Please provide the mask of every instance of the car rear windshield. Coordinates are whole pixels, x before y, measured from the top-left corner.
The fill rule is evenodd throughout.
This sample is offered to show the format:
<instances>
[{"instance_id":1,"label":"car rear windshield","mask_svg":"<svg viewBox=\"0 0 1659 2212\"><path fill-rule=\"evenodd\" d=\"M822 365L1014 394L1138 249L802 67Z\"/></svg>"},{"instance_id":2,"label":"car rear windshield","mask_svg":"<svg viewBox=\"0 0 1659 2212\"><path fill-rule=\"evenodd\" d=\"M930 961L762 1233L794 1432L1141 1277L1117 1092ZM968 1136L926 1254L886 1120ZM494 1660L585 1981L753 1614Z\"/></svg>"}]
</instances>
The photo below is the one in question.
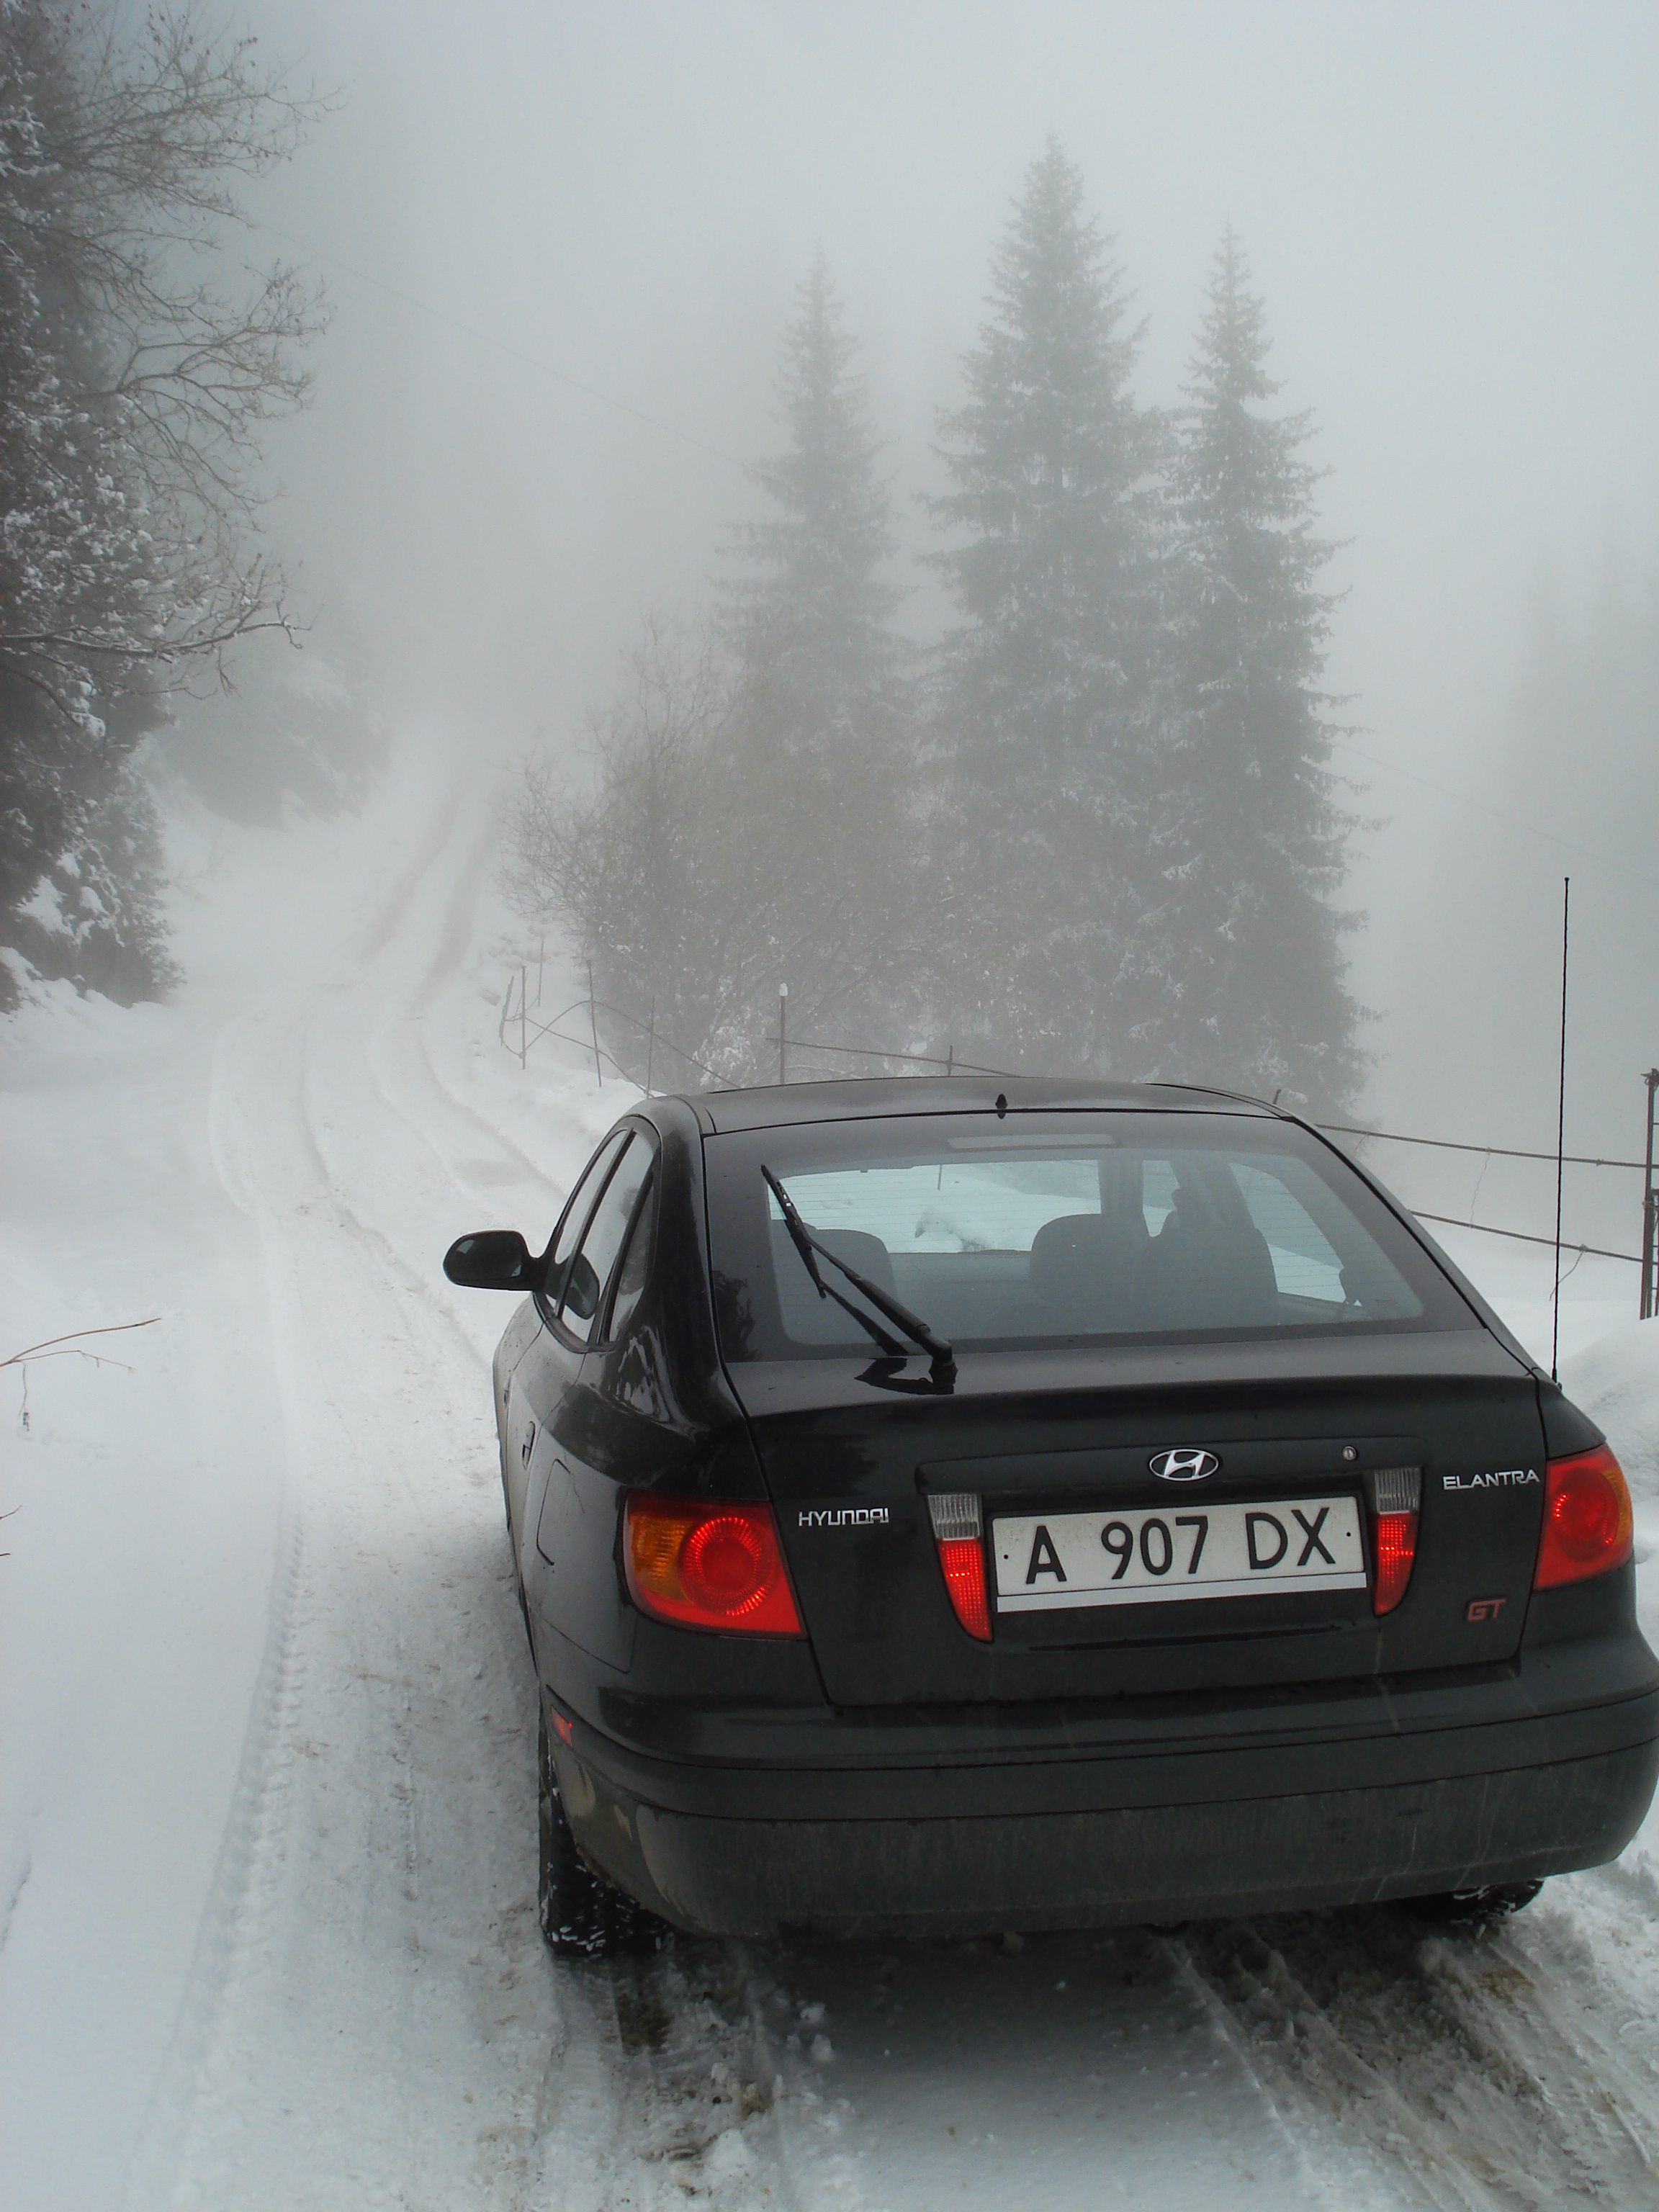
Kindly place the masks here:
<instances>
[{"instance_id":1,"label":"car rear windshield","mask_svg":"<svg viewBox=\"0 0 1659 2212\"><path fill-rule=\"evenodd\" d=\"M958 1350L1146 1337L1229 1337L1290 1332L1437 1330L1480 1326L1466 1302L1399 1221L1341 1159L1303 1130L1255 1116L1182 1113L1057 1113L896 1117L714 1134L705 1140L712 1260L723 1354L732 1362L872 1350L871 1336L834 1297L820 1297L761 1169L778 1176L810 1233L869 1281L900 1300ZM819 1261L825 1283L882 1320L837 1270Z\"/></svg>"}]
</instances>

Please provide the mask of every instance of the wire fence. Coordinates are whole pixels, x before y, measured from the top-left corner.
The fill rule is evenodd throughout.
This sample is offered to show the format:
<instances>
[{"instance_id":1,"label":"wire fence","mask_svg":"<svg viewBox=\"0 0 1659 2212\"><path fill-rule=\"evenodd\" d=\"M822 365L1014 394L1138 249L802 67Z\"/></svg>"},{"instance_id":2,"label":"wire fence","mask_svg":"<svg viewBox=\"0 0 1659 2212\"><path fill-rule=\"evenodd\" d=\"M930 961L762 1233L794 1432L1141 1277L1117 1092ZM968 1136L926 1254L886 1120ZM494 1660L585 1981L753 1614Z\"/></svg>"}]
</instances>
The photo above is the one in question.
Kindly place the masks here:
<instances>
[{"instance_id":1,"label":"wire fence","mask_svg":"<svg viewBox=\"0 0 1659 2212\"><path fill-rule=\"evenodd\" d=\"M526 1066L532 1044L551 1037L574 1046L593 1060L597 1083L603 1087L605 1063L623 1081L638 1080L600 1041L598 1013L629 1025L643 1041L646 1058L645 1091L652 1095L658 1054L664 1051L706 1078L714 1087L731 1087L727 1077L658 1029L654 1001L648 1016L596 999L590 966L587 994L545 1022L539 1018L545 948L537 965L536 1014L531 1012L528 962L519 968L517 1012L511 975L502 1003L498 1040ZM974 1073L1018 1080L1020 1072L961 1059L951 1043L943 1055L789 1034L787 992L780 994L778 1029L763 1033L762 1043L778 1048L778 1081L787 1082L790 1055L812 1054L934 1071L948 1077ZM1654 1187L1652 1149L1656 1077L1648 1080L1649 1140L1646 1160L1562 1153L1560 1165L1643 1174L1644 1250L1640 1255L1561 1238L1559 1253L1638 1266L1642 1271L1641 1316L1646 1319L1659 1305L1659 1284L1654 1281L1659 1194ZM1467 1156L1558 1165L1557 1152L1431 1137L1357 1124L1313 1122L1322 1133ZM1414 1218L1552 1250L1559 1249L1556 1237L1412 1207ZM586 1012L586 1035L561 1025ZM507 1032L516 1023L519 1038L515 1046Z\"/></svg>"}]
</instances>

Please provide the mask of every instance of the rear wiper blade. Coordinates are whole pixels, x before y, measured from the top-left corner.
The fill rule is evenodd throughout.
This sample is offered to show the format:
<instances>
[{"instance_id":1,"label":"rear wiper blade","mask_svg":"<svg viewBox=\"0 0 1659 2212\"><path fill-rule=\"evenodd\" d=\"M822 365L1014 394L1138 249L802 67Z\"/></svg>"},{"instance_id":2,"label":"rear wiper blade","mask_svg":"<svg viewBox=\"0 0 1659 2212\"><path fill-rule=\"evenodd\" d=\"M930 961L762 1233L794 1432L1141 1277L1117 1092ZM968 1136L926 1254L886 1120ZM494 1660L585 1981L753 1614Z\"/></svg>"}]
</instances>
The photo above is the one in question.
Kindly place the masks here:
<instances>
[{"instance_id":1,"label":"rear wiper blade","mask_svg":"<svg viewBox=\"0 0 1659 2212\"><path fill-rule=\"evenodd\" d=\"M820 1298L833 1300L856 1321L887 1355L902 1362L909 1357L908 1348L881 1326L879 1322L823 1280L814 1256L814 1241L770 1172L763 1167L763 1172L786 1206L785 1224Z\"/></svg>"},{"instance_id":2,"label":"rear wiper blade","mask_svg":"<svg viewBox=\"0 0 1659 2212\"><path fill-rule=\"evenodd\" d=\"M896 1352L902 1350L823 1279L814 1255L830 1261L876 1310L929 1354L934 1379L946 1382L957 1373L952 1347L902 1303L871 1281L811 1235L779 1178L763 1163L760 1172L779 1203L786 1226L821 1297L830 1297L863 1323L871 1334Z\"/></svg>"}]
</instances>

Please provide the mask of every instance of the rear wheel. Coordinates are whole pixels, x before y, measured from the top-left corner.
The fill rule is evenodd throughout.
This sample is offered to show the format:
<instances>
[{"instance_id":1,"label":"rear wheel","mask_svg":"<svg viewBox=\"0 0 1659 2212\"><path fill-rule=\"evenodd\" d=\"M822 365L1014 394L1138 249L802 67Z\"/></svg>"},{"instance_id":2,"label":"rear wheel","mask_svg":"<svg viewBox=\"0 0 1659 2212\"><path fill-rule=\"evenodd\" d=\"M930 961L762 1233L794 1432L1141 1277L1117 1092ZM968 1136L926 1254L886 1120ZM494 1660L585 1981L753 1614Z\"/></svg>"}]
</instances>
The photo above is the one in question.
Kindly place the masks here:
<instances>
[{"instance_id":1,"label":"rear wheel","mask_svg":"<svg viewBox=\"0 0 1659 2212\"><path fill-rule=\"evenodd\" d=\"M1480 1926L1499 1921L1530 1905L1543 1887L1541 1879L1518 1883L1488 1885L1468 1890L1422 1896L1404 1900L1404 1909L1418 1918L1448 1926Z\"/></svg>"},{"instance_id":2,"label":"rear wheel","mask_svg":"<svg viewBox=\"0 0 1659 2212\"><path fill-rule=\"evenodd\" d=\"M541 1929L550 1949L559 1957L605 1958L622 1953L649 1953L661 1948L670 1932L668 1925L588 1866L582 1857L560 1801L544 1709L540 1721L538 1749L539 1850L538 1905Z\"/></svg>"}]
</instances>

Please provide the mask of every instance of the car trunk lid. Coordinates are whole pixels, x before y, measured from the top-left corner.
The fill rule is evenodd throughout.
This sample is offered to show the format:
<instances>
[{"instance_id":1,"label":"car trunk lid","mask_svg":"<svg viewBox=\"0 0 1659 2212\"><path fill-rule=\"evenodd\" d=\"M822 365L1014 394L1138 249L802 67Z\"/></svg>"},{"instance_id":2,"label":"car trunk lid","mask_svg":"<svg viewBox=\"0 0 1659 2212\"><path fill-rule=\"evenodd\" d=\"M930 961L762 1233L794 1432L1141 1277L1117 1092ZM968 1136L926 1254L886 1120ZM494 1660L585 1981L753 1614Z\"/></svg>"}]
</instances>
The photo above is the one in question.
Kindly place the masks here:
<instances>
[{"instance_id":1,"label":"car trunk lid","mask_svg":"<svg viewBox=\"0 0 1659 2212\"><path fill-rule=\"evenodd\" d=\"M1482 1329L1376 1336L968 1354L950 1391L935 1388L923 1363L834 1358L746 1362L730 1371L754 1432L806 1628L832 1702L848 1706L1099 1697L1283 1685L1510 1659L1522 1626L1541 1511L1543 1438L1534 1376ZM1249 1513L1258 1557L1273 1552L1275 1522L1303 1547L1311 1523L1332 1560L1310 1559L1317 1583L1165 1599L1157 1588L1135 1602L1072 1601L1051 1569L1109 1523L1135 1534L1154 1519L1180 1547L1178 1587L1203 1516L1237 1540ZM939 1560L930 1498L977 1498L991 1589L990 1642L971 1638L952 1612ZM1418 1469L1420 1509L1415 1559L1404 1600L1382 1619L1373 1610L1378 1474ZM1168 1452L1206 1455L1217 1463L1195 1480L1161 1480L1152 1463ZM1337 1535L1345 1522L1358 1531L1362 1582ZM1159 1565L1165 1541L1154 1529L1135 1552ZM1030 1589L1057 1601L1023 1605Z\"/></svg>"}]
</instances>

